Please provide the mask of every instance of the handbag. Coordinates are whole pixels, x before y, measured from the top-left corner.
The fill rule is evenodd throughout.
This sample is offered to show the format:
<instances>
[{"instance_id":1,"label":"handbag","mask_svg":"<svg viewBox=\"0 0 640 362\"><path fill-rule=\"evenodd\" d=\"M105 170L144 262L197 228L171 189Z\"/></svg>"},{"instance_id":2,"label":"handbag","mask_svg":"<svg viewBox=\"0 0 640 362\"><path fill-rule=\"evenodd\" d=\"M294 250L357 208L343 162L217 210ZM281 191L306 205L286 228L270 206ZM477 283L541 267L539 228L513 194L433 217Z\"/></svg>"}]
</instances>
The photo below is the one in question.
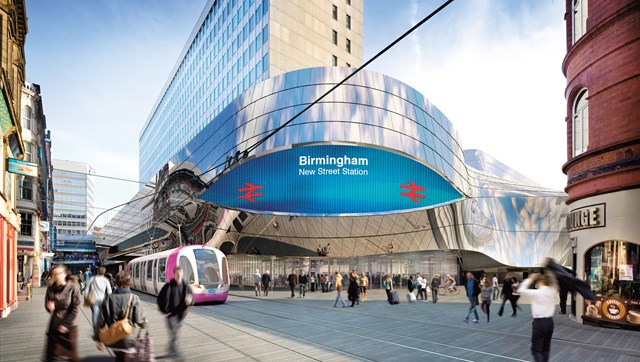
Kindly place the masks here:
<instances>
[{"instance_id":1,"label":"handbag","mask_svg":"<svg viewBox=\"0 0 640 362\"><path fill-rule=\"evenodd\" d=\"M95 291L94 281L93 279L91 283L90 283L85 291L84 296L84 306L92 306L96 303L97 295Z\"/></svg>"},{"instance_id":2,"label":"handbag","mask_svg":"<svg viewBox=\"0 0 640 362\"><path fill-rule=\"evenodd\" d=\"M129 322L128 318L132 300L133 294L131 294L130 297L125 315L122 319L115 322L109 326L104 328L100 330L99 334L99 338L101 342L108 346L110 346L124 339L133 332L133 328Z\"/></svg>"},{"instance_id":3,"label":"handbag","mask_svg":"<svg viewBox=\"0 0 640 362\"><path fill-rule=\"evenodd\" d=\"M139 330L136 340L137 360L139 362L155 362L155 355L153 351L153 342L152 338L149 334L148 330L145 327L145 333L146 334L142 335L142 329Z\"/></svg>"}]
</instances>

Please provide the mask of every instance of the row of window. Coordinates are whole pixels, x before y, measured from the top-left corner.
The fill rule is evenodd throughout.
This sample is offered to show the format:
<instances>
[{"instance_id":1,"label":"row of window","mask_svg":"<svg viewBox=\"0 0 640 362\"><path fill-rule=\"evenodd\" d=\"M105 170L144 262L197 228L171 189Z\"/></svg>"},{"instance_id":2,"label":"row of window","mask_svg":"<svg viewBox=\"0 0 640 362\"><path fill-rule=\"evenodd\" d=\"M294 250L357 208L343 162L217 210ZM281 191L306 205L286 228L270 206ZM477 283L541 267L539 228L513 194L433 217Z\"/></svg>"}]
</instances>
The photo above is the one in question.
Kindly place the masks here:
<instances>
[{"instance_id":1,"label":"row of window","mask_svg":"<svg viewBox=\"0 0 640 362\"><path fill-rule=\"evenodd\" d=\"M56 226L62 226L81 227L86 227L87 225L87 223L86 222L76 221L56 220L54 220L53 223Z\"/></svg>"}]
</instances>

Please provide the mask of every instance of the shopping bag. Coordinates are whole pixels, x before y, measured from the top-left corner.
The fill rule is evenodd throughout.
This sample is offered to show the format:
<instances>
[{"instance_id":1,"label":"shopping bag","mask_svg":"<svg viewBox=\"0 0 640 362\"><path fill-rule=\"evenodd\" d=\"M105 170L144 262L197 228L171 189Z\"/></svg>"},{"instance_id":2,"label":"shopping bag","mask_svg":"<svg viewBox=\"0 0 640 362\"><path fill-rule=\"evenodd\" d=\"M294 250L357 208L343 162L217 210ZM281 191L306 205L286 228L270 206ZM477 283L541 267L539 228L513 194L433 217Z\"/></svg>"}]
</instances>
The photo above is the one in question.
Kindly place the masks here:
<instances>
[{"instance_id":1,"label":"shopping bag","mask_svg":"<svg viewBox=\"0 0 640 362\"><path fill-rule=\"evenodd\" d=\"M155 362L155 355L153 351L153 340L146 328L143 336L141 328L136 339L137 359L138 362Z\"/></svg>"}]
</instances>

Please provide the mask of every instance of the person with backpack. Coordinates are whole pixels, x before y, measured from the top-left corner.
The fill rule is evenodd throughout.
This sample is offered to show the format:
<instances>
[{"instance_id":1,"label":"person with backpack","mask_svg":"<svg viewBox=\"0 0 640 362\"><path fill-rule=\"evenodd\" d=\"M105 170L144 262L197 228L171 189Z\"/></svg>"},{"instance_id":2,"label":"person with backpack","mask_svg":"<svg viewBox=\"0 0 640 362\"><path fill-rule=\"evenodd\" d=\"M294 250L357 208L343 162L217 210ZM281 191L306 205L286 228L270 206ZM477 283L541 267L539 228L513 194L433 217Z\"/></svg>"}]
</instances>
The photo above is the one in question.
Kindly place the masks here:
<instances>
[{"instance_id":1,"label":"person with backpack","mask_svg":"<svg viewBox=\"0 0 640 362\"><path fill-rule=\"evenodd\" d=\"M90 306L92 311L92 325L95 327L103 300L112 293L111 282L105 277L106 267L99 267L97 273L97 275L90 278L84 292L85 302L91 304Z\"/></svg>"},{"instance_id":2,"label":"person with backpack","mask_svg":"<svg viewBox=\"0 0 640 362\"><path fill-rule=\"evenodd\" d=\"M180 357L181 353L177 346L178 334L183 321L187 314L189 307L194 304L194 297L192 289L183 279L183 272L181 267L176 266L174 270L173 279L162 287L157 300L159 309L162 313L166 314L168 326L171 334L169 349L169 357Z\"/></svg>"}]
</instances>

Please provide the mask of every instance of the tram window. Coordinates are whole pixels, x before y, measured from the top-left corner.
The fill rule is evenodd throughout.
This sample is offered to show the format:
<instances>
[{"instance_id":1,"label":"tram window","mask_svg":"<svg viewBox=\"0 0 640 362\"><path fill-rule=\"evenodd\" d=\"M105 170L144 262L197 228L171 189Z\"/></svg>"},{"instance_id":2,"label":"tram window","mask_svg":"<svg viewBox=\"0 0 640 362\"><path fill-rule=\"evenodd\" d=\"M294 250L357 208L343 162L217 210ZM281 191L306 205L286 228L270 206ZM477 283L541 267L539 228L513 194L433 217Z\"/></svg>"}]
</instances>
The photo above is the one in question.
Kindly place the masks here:
<instances>
[{"instance_id":1,"label":"tram window","mask_svg":"<svg viewBox=\"0 0 640 362\"><path fill-rule=\"evenodd\" d=\"M158 265L158 271L159 281L162 282L166 282L166 258L163 258L159 260Z\"/></svg>"},{"instance_id":2,"label":"tram window","mask_svg":"<svg viewBox=\"0 0 640 362\"><path fill-rule=\"evenodd\" d=\"M213 286L212 284L220 283L219 266L215 253L210 250L206 249L194 249L194 253L196 261L199 284L204 285L208 288Z\"/></svg>"},{"instance_id":3,"label":"tram window","mask_svg":"<svg viewBox=\"0 0 640 362\"><path fill-rule=\"evenodd\" d=\"M229 284L228 266L226 257L223 257L222 260L222 267L223 277L223 281L225 284Z\"/></svg>"},{"instance_id":4,"label":"tram window","mask_svg":"<svg viewBox=\"0 0 640 362\"><path fill-rule=\"evenodd\" d=\"M195 278L193 269L191 263L187 257L185 256L181 256L180 259L179 264L183 271L183 279L187 281L191 284L191 283L195 283Z\"/></svg>"},{"instance_id":5,"label":"tram window","mask_svg":"<svg viewBox=\"0 0 640 362\"><path fill-rule=\"evenodd\" d=\"M137 276L137 263L133 263L131 266L132 271L131 272L132 277L135 279Z\"/></svg>"},{"instance_id":6,"label":"tram window","mask_svg":"<svg viewBox=\"0 0 640 362\"><path fill-rule=\"evenodd\" d=\"M146 262L147 276L147 280L152 280L152 275L153 265L152 261L148 261Z\"/></svg>"}]
</instances>

